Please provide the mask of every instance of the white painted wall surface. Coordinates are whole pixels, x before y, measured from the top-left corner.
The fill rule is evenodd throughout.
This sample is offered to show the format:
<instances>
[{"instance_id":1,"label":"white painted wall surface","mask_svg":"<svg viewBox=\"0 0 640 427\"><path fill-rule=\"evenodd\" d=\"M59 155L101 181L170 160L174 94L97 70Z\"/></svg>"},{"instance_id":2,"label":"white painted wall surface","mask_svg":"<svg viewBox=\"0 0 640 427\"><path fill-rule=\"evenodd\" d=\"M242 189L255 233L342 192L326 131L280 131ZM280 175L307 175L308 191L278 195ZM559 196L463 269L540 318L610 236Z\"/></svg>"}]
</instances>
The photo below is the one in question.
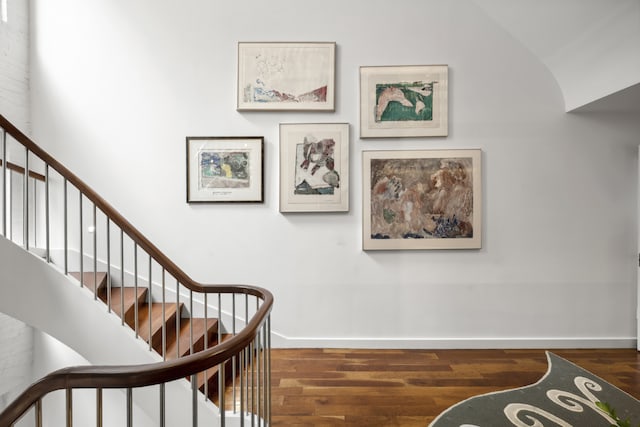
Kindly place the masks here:
<instances>
[{"instance_id":1,"label":"white painted wall surface","mask_svg":"<svg viewBox=\"0 0 640 427\"><path fill-rule=\"evenodd\" d=\"M473 0L485 11L543 61L557 80L565 100L565 111L572 111L599 99L640 83L640 3L636 0L575 0L515 2L508 0Z\"/></svg>"},{"instance_id":2,"label":"white painted wall surface","mask_svg":"<svg viewBox=\"0 0 640 427\"><path fill-rule=\"evenodd\" d=\"M33 0L31 61L33 138L98 191L195 279L205 282L258 284L274 292L276 300L272 321L275 346L474 347L635 346L637 149L640 121L629 115L565 114L562 94L547 67L470 1L402 0L392 3L380 0L304 2L290 0L186 1ZM483 249L465 251L363 252L361 248L362 198L361 151L377 149L435 149L480 148L483 152ZM235 110L237 41L337 41L337 100L335 113L240 113ZM449 64L450 129L448 138L359 140L359 65ZM282 122L349 122L351 126L351 211L346 214L279 214L278 209L278 124ZM232 204L188 205L185 201L185 136L265 136L265 204L254 205Z\"/></svg>"},{"instance_id":3,"label":"white painted wall surface","mask_svg":"<svg viewBox=\"0 0 640 427\"><path fill-rule=\"evenodd\" d=\"M29 102L30 98L29 87L29 28L28 24L29 16L29 2L21 0L4 0L6 4L6 15L0 16L0 113L25 132L30 131L30 119Z\"/></svg>"}]
</instances>

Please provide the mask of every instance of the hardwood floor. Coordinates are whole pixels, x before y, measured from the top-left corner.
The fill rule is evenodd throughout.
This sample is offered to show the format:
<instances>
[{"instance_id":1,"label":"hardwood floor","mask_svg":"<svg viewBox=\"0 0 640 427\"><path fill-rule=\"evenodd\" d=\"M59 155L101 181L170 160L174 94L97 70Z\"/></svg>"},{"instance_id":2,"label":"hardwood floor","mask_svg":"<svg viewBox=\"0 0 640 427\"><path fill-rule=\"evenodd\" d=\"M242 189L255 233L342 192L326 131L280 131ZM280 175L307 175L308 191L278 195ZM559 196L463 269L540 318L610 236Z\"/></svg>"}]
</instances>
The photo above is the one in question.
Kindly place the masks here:
<instances>
[{"instance_id":1,"label":"hardwood floor","mask_svg":"<svg viewBox=\"0 0 640 427\"><path fill-rule=\"evenodd\" d=\"M426 426L442 411L461 400L478 394L524 386L538 381L548 369L544 350L356 350L322 349L273 349L271 357L272 377L272 425L277 426ZM556 354L582 367L640 399L640 353L632 349L552 350Z\"/></svg>"}]
</instances>

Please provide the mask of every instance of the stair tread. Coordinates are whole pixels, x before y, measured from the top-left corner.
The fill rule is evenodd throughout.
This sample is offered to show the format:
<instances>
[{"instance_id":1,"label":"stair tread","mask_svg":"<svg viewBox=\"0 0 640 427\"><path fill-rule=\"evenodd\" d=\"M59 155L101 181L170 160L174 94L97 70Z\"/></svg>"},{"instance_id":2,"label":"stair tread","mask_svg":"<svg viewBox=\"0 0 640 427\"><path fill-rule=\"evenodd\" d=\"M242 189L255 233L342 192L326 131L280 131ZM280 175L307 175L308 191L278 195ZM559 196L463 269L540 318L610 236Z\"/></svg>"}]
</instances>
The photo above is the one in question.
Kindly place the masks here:
<instances>
[{"instance_id":1,"label":"stair tread","mask_svg":"<svg viewBox=\"0 0 640 427\"><path fill-rule=\"evenodd\" d=\"M162 320L162 303L151 303L151 313L149 309L150 305L145 303L138 308L138 333L144 340L149 341L149 321L151 320L151 334L152 340L157 337L158 333L161 333L163 324ZM175 319L178 311L178 307L176 303L165 303L165 319L167 323L167 327L170 328L172 324L175 325ZM149 318L150 313L152 318L152 319ZM179 307L183 307L181 303Z\"/></svg>"},{"instance_id":2,"label":"stair tread","mask_svg":"<svg viewBox=\"0 0 640 427\"><path fill-rule=\"evenodd\" d=\"M175 340L175 329L172 335L170 342L167 343L167 359L175 359L178 353L178 348L180 351L179 358L190 353L190 325L193 324L193 332L194 352L200 351L204 348L205 322L205 318L180 318L180 329L179 340ZM208 318L206 322L206 327L208 334L207 344L209 348L217 343L218 320L214 318Z\"/></svg>"},{"instance_id":3,"label":"stair tread","mask_svg":"<svg viewBox=\"0 0 640 427\"><path fill-rule=\"evenodd\" d=\"M130 313L134 308L136 297L136 289L133 287L111 287L111 300L110 302L111 308L118 316L122 317L122 312L121 308L124 307L124 312L126 317L130 317ZM145 288L137 288L137 298L139 306L143 304L146 297L147 289ZM105 294L100 297L106 304L107 300L105 290ZM121 306L121 295L124 303Z\"/></svg>"},{"instance_id":4,"label":"stair tread","mask_svg":"<svg viewBox=\"0 0 640 427\"><path fill-rule=\"evenodd\" d=\"M81 281L82 285L92 291L95 291L96 287L95 286L96 282L98 285L98 291L105 286L107 282L107 272L100 272L86 271L81 274L80 272L69 272L69 275L73 277L80 282ZM82 276L82 281L80 280Z\"/></svg>"}]
</instances>

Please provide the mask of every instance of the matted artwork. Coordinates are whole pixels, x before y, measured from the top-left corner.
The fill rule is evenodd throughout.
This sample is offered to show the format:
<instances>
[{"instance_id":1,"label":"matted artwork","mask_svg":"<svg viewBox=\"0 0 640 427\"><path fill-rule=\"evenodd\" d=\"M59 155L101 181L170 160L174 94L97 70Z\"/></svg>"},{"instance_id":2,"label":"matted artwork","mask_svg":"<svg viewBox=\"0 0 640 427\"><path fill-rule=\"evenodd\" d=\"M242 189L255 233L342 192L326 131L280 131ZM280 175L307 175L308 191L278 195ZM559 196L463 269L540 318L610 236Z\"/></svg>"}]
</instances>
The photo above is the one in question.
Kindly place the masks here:
<instances>
[{"instance_id":1,"label":"matted artwork","mask_svg":"<svg viewBox=\"0 0 640 427\"><path fill-rule=\"evenodd\" d=\"M321 123L317 124L280 124L280 212L309 212L348 211L349 207L349 123Z\"/></svg>"},{"instance_id":2,"label":"matted artwork","mask_svg":"<svg viewBox=\"0 0 640 427\"><path fill-rule=\"evenodd\" d=\"M187 203L224 202L263 202L263 137L187 137Z\"/></svg>"},{"instance_id":3,"label":"matted artwork","mask_svg":"<svg viewBox=\"0 0 640 427\"><path fill-rule=\"evenodd\" d=\"M326 110L333 111L335 107L335 52L336 44L332 42L291 43L285 42L267 43L263 42L238 42L238 71L237 110Z\"/></svg>"},{"instance_id":4,"label":"matted artwork","mask_svg":"<svg viewBox=\"0 0 640 427\"><path fill-rule=\"evenodd\" d=\"M405 137L446 136L448 132L448 67L444 65L431 65L429 66L381 66L360 68L360 134L361 138L386 137Z\"/></svg>"},{"instance_id":5,"label":"matted artwork","mask_svg":"<svg viewBox=\"0 0 640 427\"><path fill-rule=\"evenodd\" d=\"M363 151L363 250L430 249L476 249L481 247L481 150L467 150L371 151Z\"/></svg>"}]
</instances>

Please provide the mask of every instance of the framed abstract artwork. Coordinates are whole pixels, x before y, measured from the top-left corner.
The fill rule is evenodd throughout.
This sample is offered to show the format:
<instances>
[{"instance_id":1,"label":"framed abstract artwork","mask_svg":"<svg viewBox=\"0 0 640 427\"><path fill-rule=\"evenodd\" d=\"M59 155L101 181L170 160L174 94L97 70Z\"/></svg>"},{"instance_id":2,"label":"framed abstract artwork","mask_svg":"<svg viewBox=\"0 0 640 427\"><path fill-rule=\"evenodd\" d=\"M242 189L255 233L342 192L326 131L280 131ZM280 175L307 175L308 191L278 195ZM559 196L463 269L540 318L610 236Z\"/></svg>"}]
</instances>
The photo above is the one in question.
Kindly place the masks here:
<instances>
[{"instance_id":1,"label":"framed abstract artwork","mask_svg":"<svg viewBox=\"0 0 640 427\"><path fill-rule=\"evenodd\" d=\"M477 149L467 150L370 151L363 151L363 250L440 249L481 249L482 202L481 169L481 151Z\"/></svg>"},{"instance_id":2,"label":"framed abstract artwork","mask_svg":"<svg viewBox=\"0 0 640 427\"><path fill-rule=\"evenodd\" d=\"M263 137L186 137L187 163L187 203L222 202L248 202L259 203L263 202Z\"/></svg>"},{"instance_id":3,"label":"framed abstract artwork","mask_svg":"<svg viewBox=\"0 0 640 427\"><path fill-rule=\"evenodd\" d=\"M381 66L360 68L360 138L405 137L448 136L448 65L431 65L429 66Z\"/></svg>"},{"instance_id":4,"label":"framed abstract artwork","mask_svg":"<svg viewBox=\"0 0 640 427\"><path fill-rule=\"evenodd\" d=\"M280 212L345 212L349 210L349 123L321 123L317 124L280 124Z\"/></svg>"},{"instance_id":5,"label":"framed abstract artwork","mask_svg":"<svg viewBox=\"0 0 640 427\"><path fill-rule=\"evenodd\" d=\"M333 111L335 107L335 56L336 44L332 42L293 43L283 42L268 43L264 42L238 42L237 110L322 110Z\"/></svg>"}]
</instances>

